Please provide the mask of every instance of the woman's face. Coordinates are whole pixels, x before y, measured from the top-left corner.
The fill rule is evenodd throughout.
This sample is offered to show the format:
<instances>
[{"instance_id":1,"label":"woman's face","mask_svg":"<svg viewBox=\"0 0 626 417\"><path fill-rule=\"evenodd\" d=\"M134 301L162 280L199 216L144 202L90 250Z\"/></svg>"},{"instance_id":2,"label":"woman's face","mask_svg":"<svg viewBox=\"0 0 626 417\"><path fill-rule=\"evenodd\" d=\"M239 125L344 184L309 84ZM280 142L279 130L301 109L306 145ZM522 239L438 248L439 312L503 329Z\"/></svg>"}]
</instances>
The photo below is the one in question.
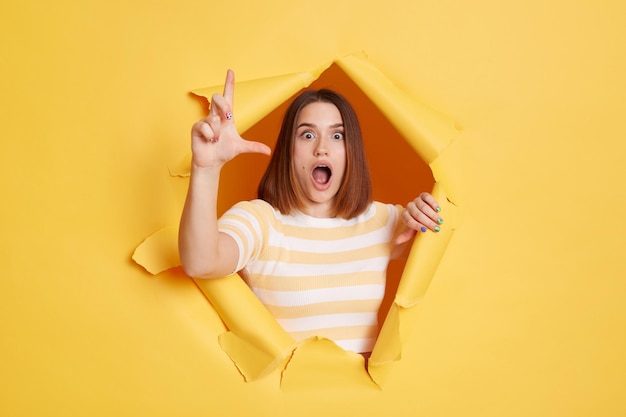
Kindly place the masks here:
<instances>
[{"instance_id":1,"label":"woman's face","mask_svg":"<svg viewBox=\"0 0 626 417\"><path fill-rule=\"evenodd\" d=\"M334 104L325 102L314 102L302 108L296 122L293 157L293 165L297 180L305 196L303 213L316 217L330 217L334 215L331 211L337 193L345 172L346 158L343 121L340 112Z\"/></svg>"}]
</instances>

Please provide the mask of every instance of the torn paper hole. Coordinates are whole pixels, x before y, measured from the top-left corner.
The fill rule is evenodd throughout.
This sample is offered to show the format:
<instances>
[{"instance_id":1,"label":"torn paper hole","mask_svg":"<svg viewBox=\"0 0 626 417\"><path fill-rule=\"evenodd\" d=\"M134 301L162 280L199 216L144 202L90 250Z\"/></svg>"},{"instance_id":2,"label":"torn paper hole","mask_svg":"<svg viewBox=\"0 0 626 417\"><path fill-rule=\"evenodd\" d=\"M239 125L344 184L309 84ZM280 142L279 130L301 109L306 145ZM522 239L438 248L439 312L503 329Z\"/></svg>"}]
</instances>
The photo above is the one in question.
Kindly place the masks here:
<instances>
[{"instance_id":1,"label":"torn paper hole","mask_svg":"<svg viewBox=\"0 0 626 417\"><path fill-rule=\"evenodd\" d=\"M438 234L420 234L416 239L402 274L396 295L385 320L370 359L367 376L362 356L343 351L332 342L318 339L297 345L269 313L238 275L212 280L195 280L224 322L229 332L218 337L220 345L233 361L247 382L267 375L279 368L283 370L282 385L288 389L305 386L305 379L312 371L303 364L318 358L342 358L336 367L357 385L368 386L374 382L382 387L393 362L401 360L403 347L409 337L406 324L408 310L415 306L425 295L456 226L454 218L458 208L449 201L455 199L444 192L445 179L434 185L432 193L442 206L442 212L446 214L446 222ZM358 88L363 95L374 103L409 145L428 163L435 162L440 154L453 143L458 132L453 122L410 98L363 57L349 56L336 61L332 68L340 68ZM319 77L327 65L318 71L239 83L236 84L237 103L247 103L248 108L236 107L238 128L243 131L251 127L277 106ZM177 248L176 227L159 230L138 247L132 258L154 275L179 264ZM183 177L189 173L183 162L169 169L172 175ZM220 91L220 86L195 91L199 95L211 95L213 90ZM367 155L376 162L377 153L370 150ZM438 168L445 174L445 165ZM384 146L392 146L388 140Z\"/></svg>"}]
</instances>

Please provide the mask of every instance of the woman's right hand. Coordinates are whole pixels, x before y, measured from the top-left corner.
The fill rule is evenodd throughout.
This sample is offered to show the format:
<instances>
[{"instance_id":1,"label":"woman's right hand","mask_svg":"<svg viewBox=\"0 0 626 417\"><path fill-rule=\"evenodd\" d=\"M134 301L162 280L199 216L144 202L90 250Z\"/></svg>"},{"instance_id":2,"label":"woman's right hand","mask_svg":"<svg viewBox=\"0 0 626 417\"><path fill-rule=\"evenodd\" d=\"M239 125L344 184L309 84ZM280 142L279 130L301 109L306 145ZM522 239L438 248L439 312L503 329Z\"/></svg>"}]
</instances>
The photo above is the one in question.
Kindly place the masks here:
<instances>
[{"instance_id":1,"label":"woman's right hand","mask_svg":"<svg viewBox=\"0 0 626 417\"><path fill-rule=\"evenodd\" d=\"M260 153L268 155L272 152L267 145L259 142L247 141L240 136L236 129L233 114L234 82L234 74L232 70L227 71L223 95L215 94L211 99L209 115L195 123L192 128L192 163L198 168L211 167L220 167L227 162L242 153Z\"/></svg>"}]
</instances>

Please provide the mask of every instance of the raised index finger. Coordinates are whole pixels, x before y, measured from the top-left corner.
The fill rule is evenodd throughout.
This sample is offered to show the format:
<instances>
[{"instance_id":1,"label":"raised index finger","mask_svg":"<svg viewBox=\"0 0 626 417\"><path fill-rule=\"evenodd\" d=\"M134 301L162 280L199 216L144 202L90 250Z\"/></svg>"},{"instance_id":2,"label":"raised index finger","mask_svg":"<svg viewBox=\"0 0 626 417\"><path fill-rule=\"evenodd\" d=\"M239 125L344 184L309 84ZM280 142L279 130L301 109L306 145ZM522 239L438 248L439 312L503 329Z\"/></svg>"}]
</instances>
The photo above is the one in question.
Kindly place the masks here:
<instances>
[{"instance_id":1,"label":"raised index finger","mask_svg":"<svg viewBox=\"0 0 626 417\"><path fill-rule=\"evenodd\" d=\"M223 95L232 108L234 100L234 72L229 68L227 71Z\"/></svg>"}]
</instances>

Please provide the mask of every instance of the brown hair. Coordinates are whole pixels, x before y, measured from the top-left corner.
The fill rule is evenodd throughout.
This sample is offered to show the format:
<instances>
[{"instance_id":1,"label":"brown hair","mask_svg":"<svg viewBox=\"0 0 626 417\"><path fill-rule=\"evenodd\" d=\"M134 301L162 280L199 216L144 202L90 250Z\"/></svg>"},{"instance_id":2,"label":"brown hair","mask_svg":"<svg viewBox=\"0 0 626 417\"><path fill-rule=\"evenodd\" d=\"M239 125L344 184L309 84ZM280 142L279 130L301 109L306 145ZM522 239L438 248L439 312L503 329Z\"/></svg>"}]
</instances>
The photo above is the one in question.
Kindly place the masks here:
<instances>
[{"instance_id":1,"label":"brown hair","mask_svg":"<svg viewBox=\"0 0 626 417\"><path fill-rule=\"evenodd\" d=\"M346 169L335 199L334 210L335 216L349 219L358 215L365 211L372 199L372 189L370 176L366 161L361 130L355 111L346 99L335 91L326 89L305 91L295 98L286 111L274 151L269 164L260 182L258 189L258 198L264 200L279 210L282 214L288 214L294 209L301 209L303 205L303 192L296 178L292 162L296 121L302 109L313 102L326 102L335 105L342 116L344 127L344 136L346 152Z\"/></svg>"}]
</instances>

